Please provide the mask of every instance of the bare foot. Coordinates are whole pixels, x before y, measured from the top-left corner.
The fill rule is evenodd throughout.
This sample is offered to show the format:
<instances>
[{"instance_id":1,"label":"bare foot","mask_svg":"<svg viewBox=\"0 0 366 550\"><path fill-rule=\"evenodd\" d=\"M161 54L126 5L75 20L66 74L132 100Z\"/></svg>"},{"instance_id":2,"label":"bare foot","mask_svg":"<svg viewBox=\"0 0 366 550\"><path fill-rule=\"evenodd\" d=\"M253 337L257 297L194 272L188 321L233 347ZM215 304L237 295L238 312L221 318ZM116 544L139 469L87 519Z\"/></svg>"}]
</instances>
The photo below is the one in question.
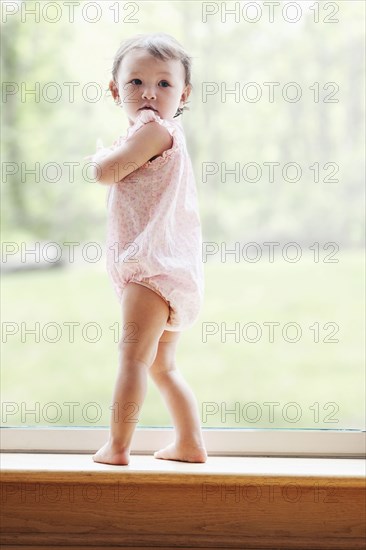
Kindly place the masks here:
<instances>
[{"instance_id":1,"label":"bare foot","mask_svg":"<svg viewBox=\"0 0 366 550\"><path fill-rule=\"evenodd\" d=\"M96 462L109 464L116 465L129 465L129 451L126 449L122 449L108 441L96 454L92 456L93 461Z\"/></svg>"},{"instance_id":2,"label":"bare foot","mask_svg":"<svg viewBox=\"0 0 366 550\"><path fill-rule=\"evenodd\" d=\"M172 460L188 462L201 463L206 462L207 458L207 453L204 447L193 445L177 445L176 443L172 443L163 449L155 452L154 457L158 459Z\"/></svg>"}]
</instances>

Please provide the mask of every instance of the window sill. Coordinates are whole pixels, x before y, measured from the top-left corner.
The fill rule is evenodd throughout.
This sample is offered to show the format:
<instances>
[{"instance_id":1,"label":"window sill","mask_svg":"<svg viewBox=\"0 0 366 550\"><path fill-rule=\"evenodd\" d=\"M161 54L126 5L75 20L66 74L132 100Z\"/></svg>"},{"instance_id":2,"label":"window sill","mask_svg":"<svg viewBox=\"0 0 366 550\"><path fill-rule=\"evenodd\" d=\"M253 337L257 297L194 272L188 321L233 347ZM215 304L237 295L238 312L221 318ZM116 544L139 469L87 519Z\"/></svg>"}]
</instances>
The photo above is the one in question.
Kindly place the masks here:
<instances>
[{"instance_id":1,"label":"window sill","mask_svg":"<svg viewBox=\"0 0 366 550\"><path fill-rule=\"evenodd\" d=\"M358 459L251 457L225 457L209 456L205 464L193 464L155 459L151 456L132 455L129 466L114 466L94 463L90 454L47 454L3 453L1 457L2 471L3 519L2 544L34 547L45 544L49 549L60 546L139 547L237 548L288 549L298 548L334 549L365 548L365 461Z\"/></svg>"}]
</instances>

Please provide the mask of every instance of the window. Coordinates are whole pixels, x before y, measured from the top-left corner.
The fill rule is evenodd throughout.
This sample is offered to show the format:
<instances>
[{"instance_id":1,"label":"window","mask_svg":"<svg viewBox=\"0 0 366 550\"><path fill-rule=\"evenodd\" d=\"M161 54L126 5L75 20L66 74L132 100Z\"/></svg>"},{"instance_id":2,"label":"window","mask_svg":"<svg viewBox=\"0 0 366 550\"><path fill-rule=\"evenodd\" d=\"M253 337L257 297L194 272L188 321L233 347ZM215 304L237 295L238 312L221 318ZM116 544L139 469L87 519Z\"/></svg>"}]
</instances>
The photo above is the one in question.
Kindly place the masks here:
<instances>
[{"instance_id":1,"label":"window","mask_svg":"<svg viewBox=\"0 0 366 550\"><path fill-rule=\"evenodd\" d=\"M192 52L194 89L182 121L196 178L201 213L206 291L204 307L195 326L181 336L176 362L196 394L209 449L222 453L361 454L364 440L364 302L363 159L362 66L364 62L364 3L354 1L323 4L304 2L275 11L273 24L264 5L257 14L241 5L238 15L224 14L225 2L211 16L200 3L139 3L139 23L129 23L128 35L145 31L143 21L155 21L161 29L162 13L175 23L167 30ZM74 27L68 24L66 15L54 25L41 12L39 24L31 16L9 15L3 25L4 73L7 84L3 123L5 133L2 230L3 314L2 428L5 449L92 450L105 438L117 365L117 343L121 328L120 309L105 270L105 189L88 181L81 158L94 152L97 137L110 145L128 124L117 112L111 98L102 94L110 77L105 65L121 38L119 25L110 25L115 12L104 2L96 41L95 26L77 6ZM134 441L138 452L149 451L171 437L171 420L161 397L151 380ZM91 98L92 83L102 93L97 101ZM72 98L68 82L76 82ZM74 51L89 51L87 59Z\"/></svg>"}]
</instances>

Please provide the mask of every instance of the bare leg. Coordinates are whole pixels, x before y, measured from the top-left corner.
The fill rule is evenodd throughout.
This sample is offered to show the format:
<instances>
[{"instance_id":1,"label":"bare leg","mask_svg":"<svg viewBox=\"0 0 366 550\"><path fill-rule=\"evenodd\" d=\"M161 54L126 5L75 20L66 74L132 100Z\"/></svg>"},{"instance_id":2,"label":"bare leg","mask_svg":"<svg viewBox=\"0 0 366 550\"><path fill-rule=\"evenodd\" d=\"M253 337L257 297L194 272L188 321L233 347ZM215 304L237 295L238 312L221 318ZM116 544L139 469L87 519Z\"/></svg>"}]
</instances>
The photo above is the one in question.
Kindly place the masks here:
<instances>
[{"instance_id":1,"label":"bare leg","mask_svg":"<svg viewBox=\"0 0 366 550\"><path fill-rule=\"evenodd\" d=\"M129 283L124 290L122 306L123 324L123 332L119 347L119 368L113 396L113 407L109 440L93 457L94 461L103 463L125 465L129 463L130 448L133 435L147 390L147 376L148 368L153 364L157 351L159 339L164 331L169 314L169 308L167 304L158 294L144 286L134 283Z\"/></svg>"},{"instance_id":2,"label":"bare leg","mask_svg":"<svg viewBox=\"0 0 366 550\"><path fill-rule=\"evenodd\" d=\"M154 453L155 458L192 462L204 462L208 459L201 430L198 406L196 399L191 389L175 366L175 351L179 334L165 331L159 343L158 351L153 366L149 369L149 373L162 394L173 421L176 431L175 442L163 449Z\"/></svg>"}]
</instances>

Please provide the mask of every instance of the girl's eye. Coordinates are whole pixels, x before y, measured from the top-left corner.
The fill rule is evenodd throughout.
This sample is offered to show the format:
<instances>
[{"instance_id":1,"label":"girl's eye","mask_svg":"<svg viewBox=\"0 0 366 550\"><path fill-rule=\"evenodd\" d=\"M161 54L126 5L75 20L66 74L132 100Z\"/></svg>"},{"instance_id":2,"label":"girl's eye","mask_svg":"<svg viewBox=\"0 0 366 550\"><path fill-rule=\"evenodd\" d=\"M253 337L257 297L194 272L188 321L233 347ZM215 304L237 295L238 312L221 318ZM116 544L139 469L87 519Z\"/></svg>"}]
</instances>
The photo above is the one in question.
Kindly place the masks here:
<instances>
[{"instance_id":1,"label":"girl's eye","mask_svg":"<svg viewBox=\"0 0 366 550\"><path fill-rule=\"evenodd\" d=\"M140 79L136 78L134 79L133 79L129 82L132 83L134 85L138 85L142 83L142 81ZM159 84L162 84L162 87L168 87L170 86L168 82L164 80L162 82L161 80Z\"/></svg>"}]
</instances>

